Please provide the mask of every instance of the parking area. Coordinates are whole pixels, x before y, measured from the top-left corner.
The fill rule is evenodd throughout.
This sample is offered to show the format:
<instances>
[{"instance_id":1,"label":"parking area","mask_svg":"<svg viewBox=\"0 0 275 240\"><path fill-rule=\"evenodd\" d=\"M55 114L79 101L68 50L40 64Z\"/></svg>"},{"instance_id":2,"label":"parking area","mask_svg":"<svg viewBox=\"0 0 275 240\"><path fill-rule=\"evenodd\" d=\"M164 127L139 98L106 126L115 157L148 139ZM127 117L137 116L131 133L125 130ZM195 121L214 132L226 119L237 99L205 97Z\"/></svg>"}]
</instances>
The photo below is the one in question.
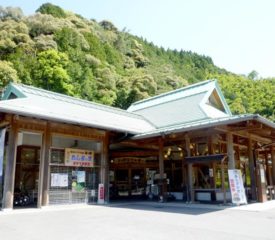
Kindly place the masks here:
<instances>
[{"instance_id":1,"label":"parking area","mask_svg":"<svg viewBox=\"0 0 275 240\"><path fill-rule=\"evenodd\" d=\"M237 207L226 207L214 205L191 204L187 205L176 203L131 202L133 203L119 202L105 206L92 205L88 206L80 205L49 207L42 209L36 209L14 210L10 212L0 212L0 227L1 239L14 240L20 240L24 239L33 240L65 239L68 240L101 239L112 240L117 239L121 240L142 239L158 240L163 239L231 239L274 239L275 232L274 228L275 224L275 203L272 201L267 203L266 207Z\"/></svg>"}]
</instances>

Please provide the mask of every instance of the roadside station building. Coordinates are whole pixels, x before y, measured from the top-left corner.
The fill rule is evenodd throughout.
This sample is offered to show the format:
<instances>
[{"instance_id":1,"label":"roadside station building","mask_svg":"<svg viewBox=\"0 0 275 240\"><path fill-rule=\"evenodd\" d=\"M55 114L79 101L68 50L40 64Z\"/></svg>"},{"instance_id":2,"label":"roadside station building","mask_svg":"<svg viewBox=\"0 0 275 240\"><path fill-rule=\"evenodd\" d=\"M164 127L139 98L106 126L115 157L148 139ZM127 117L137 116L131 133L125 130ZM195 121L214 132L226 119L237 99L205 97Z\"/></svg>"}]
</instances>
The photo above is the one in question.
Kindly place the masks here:
<instances>
[{"instance_id":1,"label":"roadside station building","mask_svg":"<svg viewBox=\"0 0 275 240\"><path fill-rule=\"evenodd\" d=\"M4 169L0 169L0 186L3 186L2 209L12 209L21 196L27 195L30 202L37 207L55 204L90 203L105 203L113 199L159 198L164 201L173 198L184 201L219 202L231 201L228 170L239 168L247 199L261 202L274 198L275 172L275 124L261 116L252 114L232 115L220 89L215 80L209 80L137 102L131 105L127 111L20 84L11 84L5 89L0 106L0 126L1 130L0 147L0 164Z\"/></svg>"}]
</instances>

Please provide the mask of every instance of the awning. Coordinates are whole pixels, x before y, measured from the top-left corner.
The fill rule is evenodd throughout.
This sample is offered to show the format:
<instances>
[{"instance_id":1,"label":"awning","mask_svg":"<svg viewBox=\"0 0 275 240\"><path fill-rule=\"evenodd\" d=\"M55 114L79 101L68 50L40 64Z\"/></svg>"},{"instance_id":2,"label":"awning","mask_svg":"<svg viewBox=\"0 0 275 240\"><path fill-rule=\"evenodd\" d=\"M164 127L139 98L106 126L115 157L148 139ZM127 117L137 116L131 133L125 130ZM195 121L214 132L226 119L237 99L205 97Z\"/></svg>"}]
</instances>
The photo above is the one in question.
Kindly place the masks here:
<instances>
[{"instance_id":1,"label":"awning","mask_svg":"<svg viewBox=\"0 0 275 240\"><path fill-rule=\"evenodd\" d=\"M216 154L212 155L207 155L199 156L185 157L186 164L187 163L191 163L189 164L198 163L206 163L215 162L219 162L223 161L223 160L226 156L226 154Z\"/></svg>"}]
</instances>

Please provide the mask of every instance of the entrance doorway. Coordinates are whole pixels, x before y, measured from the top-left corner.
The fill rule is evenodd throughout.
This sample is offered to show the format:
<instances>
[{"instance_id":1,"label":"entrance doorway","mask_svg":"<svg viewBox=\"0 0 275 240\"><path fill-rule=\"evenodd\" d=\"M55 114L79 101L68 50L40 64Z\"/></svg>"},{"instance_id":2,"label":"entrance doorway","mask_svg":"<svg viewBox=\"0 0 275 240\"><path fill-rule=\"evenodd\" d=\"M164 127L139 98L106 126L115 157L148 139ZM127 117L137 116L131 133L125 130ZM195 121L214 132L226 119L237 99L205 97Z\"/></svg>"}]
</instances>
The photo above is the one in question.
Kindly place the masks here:
<instances>
[{"instance_id":1,"label":"entrance doorway","mask_svg":"<svg viewBox=\"0 0 275 240\"><path fill-rule=\"evenodd\" d=\"M41 146L39 146L41 143L41 135L29 133L19 133L18 142L16 162L15 178L14 189L14 208L31 207L37 207L38 192L39 180L40 156ZM36 145L27 145L32 143Z\"/></svg>"}]
</instances>

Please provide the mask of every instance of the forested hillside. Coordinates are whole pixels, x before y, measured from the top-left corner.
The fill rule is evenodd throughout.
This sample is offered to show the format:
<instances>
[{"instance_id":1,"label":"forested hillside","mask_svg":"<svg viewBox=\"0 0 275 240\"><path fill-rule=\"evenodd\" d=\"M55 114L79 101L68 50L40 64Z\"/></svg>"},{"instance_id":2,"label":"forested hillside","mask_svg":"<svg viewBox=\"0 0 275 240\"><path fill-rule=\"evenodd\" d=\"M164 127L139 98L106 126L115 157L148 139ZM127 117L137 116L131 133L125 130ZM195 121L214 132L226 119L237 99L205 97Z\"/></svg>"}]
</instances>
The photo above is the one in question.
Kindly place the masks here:
<instances>
[{"instance_id":1,"label":"forested hillside","mask_svg":"<svg viewBox=\"0 0 275 240\"><path fill-rule=\"evenodd\" d=\"M43 4L34 15L24 16L20 8L0 7L0 90L10 81L19 82L78 97L126 109L132 102L193 83L208 79L217 78L233 113L258 113L275 121L275 79L256 79L256 74L251 73L248 77L234 74L215 66L211 58L188 51L166 50L138 37L132 35L125 30L120 31L109 21L97 22L93 19L89 20L71 12L65 11L59 7L51 4Z\"/></svg>"}]
</instances>

